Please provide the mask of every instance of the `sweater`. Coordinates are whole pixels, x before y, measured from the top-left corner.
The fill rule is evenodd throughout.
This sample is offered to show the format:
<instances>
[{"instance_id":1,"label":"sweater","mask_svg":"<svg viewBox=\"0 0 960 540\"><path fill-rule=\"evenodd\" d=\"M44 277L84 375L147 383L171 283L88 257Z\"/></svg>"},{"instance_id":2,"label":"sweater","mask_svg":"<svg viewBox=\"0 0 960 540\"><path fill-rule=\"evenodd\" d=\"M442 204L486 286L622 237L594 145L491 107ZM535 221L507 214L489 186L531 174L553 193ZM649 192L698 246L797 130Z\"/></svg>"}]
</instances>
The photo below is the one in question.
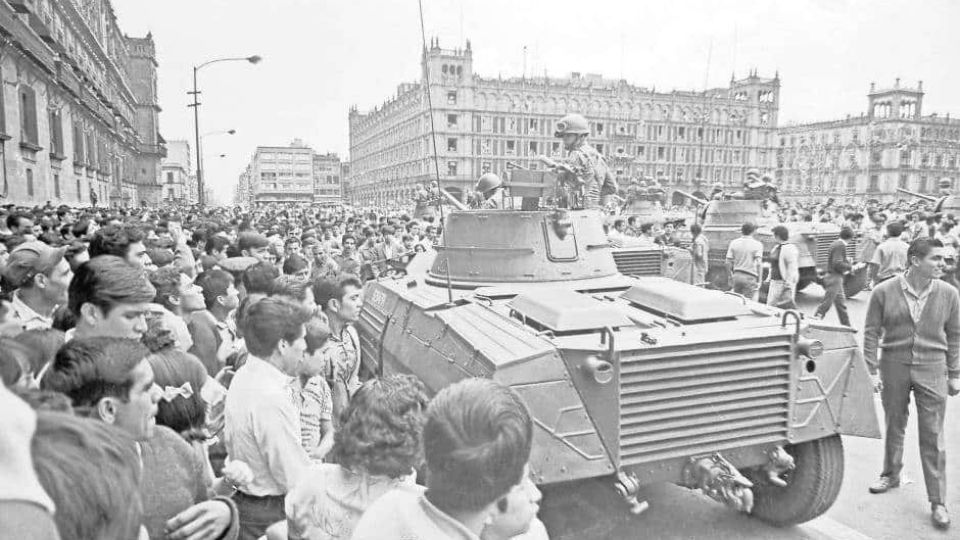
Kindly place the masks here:
<instances>
[{"instance_id":1,"label":"sweater","mask_svg":"<svg viewBox=\"0 0 960 540\"><path fill-rule=\"evenodd\" d=\"M841 239L837 239L830 245L828 257L827 272L832 274L843 275L850 271L852 266L846 255L846 242Z\"/></svg>"},{"instance_id":2,"label":"sweater","mask_svg":"<svg viewBox=\"0 0 960 540\"><path fill-rule=\"evenodd\" d=\"M871 374L876 374L878 370L878 344L883 353L879 361L909 364L944 364L950 378L960 378L960 298L956 289L939 279L931 282L932 287L918 323L914 322L899 279L890 279L877 286L870 297L864 331L864 358Z\"/></svg>"},{"instance_id":3,"label":"sweater","mask_svg":"<svg viewBox=\"0 0 960 540\"><path fill-rule=\"evenodd\" d=\"M143 475L141 481L141 493L144 511L143 520L151 539L165 538L164 529L167 521L188 508L209 498L204 468L190 444L172 430L164 426L157 425L153 436L147 441L140 444L141 459L143 464ZM231 506L232 516L232 524L221 538L228 539L236 539L239 531L237 509L229 498L215 497Z\"/></svg>"}]
</instances>

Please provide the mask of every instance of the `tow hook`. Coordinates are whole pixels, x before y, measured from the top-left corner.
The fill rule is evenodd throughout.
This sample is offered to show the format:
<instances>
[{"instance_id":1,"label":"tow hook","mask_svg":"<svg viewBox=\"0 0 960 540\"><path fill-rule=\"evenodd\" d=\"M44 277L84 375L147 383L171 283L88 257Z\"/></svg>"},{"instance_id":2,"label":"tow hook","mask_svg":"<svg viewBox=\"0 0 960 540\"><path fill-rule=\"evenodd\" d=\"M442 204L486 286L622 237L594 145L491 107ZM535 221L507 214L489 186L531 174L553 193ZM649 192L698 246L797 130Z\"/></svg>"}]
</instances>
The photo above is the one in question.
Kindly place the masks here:
<instances>
[{"instance_id":1,"label":"tow hook","mask_svg":"<svg viewBox=\"0 0 960 540\"><path fill-rule=\"evenodd\" d=\"M781 445L768 452L769 461L763 467L764 475L767 481L776 486L781 487L787 487L787 482L780 476L785 472L793 470L796 466L794 457L787 453Z\"/></svg>"},{"instance_id":2,"label":"tow hook","mask_svg":"<svg viewBox=\"0 0 960 540\"><path fill-rule=\"evenodd\" d=\"M753 483L744 476L728 461L716 452L710 457L691 458L684 470L684 486L694 489L700 489L704 494L741 512L747 513L751 512L754 502Z\"/></svg>"},{"instance_id":3,"label":"tow hook","mask_svg":"<svg viewBox=\"0 0 960 540\"><path fill-rule=\"evenodd\" d=\"M614 487L617 492L625 501L628 504L630 513L634 515L638 515L649 509L649 503L646 501L639 501L637 495L640 485L638 478L634 474L621 471L617 475L617 480Z\"/></svg>"}]
</instances>

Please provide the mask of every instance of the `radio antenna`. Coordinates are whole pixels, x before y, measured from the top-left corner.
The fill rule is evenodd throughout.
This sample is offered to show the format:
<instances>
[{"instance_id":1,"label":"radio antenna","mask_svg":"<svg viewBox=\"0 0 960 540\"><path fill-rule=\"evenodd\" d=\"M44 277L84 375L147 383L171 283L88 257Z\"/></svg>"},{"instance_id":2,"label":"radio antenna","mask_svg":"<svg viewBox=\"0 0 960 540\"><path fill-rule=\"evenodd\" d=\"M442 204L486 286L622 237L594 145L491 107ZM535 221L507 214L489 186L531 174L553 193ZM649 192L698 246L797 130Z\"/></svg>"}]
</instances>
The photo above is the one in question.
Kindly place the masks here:
<instances>
[{"instance_id":1,"label":"radio antenna","mask_svg":"<svg viewBox=\"0 0 960 540\"><path fill-rule=\"evenodd\" d=\"M435 173L438 190L443 189L441 185L439 170L439 163L435 124L430 85L430 71L426 61L427 49L423 11L422 0L418 0L420 22L423 52L424 58L423 73L430 123L430 130L433 147L433 157ZM436 202L440 217L441 239L445 240L444 212L442 202L443 195L439 193Z\"/></svg>"}]
</instances>

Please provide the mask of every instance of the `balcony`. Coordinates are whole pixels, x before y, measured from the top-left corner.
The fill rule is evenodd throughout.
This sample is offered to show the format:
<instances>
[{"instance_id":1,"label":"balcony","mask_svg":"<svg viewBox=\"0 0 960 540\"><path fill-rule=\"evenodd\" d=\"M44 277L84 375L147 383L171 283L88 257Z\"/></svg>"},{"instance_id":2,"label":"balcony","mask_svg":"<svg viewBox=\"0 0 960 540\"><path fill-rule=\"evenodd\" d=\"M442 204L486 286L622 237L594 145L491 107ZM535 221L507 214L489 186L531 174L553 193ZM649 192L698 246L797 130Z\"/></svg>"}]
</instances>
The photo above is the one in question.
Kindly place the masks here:
<instances>
[{"instance_id":1,"label":"balcony","mask_svg":"<svg viewBox=\"0 0 960 540\"><path fill-rule=\"evenodd\" d=\"M167 150L165 146L160 144L152 144L140 143L138 147L139 152L144 155L154 155L158 156L162 158L167 156Z\"/></svg>"}]
</instances>

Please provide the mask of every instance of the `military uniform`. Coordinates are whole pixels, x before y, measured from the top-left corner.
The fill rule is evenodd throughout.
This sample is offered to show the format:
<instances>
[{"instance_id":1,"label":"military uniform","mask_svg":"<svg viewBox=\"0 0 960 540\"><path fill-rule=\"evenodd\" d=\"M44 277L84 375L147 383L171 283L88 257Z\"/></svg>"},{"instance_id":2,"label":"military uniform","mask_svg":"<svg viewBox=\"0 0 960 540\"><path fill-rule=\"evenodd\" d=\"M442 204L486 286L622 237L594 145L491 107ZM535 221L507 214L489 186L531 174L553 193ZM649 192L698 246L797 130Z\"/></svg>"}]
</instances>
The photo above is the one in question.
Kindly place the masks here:
<instances>
[{"instance_id":1,"label":"military uniform","mask_svg":"<svg viewBox=\"0 0 960 540\"><path fill-rule=\"evenodd\" d=\"M609 169L604 159L595 148L584 142L577 148L573 150L560 162L564 169L561 173L560 179L564 190L572 206L587 208L597 208L601 206L600 201L601 189L609 174Z\"/></svg>"}]
</instances>

